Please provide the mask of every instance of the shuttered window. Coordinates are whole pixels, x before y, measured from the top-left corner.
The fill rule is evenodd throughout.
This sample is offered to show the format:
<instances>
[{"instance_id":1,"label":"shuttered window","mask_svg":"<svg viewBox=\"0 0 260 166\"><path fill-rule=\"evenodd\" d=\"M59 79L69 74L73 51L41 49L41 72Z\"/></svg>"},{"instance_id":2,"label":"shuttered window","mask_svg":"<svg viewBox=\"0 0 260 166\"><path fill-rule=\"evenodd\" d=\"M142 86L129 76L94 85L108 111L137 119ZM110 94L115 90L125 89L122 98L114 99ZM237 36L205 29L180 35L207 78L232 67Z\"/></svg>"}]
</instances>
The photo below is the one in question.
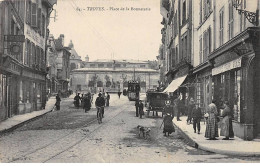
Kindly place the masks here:
<instances>
[{"instance_id":1,"label":"shuttered window","mask_svg":"<svg viewBox=\"0 0 260 166\"><path fill-rule=\"evenodd\" d=\"M203 61L203 57L202 48L202 36L200 36L199 43L199 49L200 63L204 62Z\"/></svg>"},{"instance_id":2,"label":"shuttered window","mask_svg":"<svg viewBox=\"0 0 260 166\"><path fill-rule=\"evenodd\" d=\"M229 21L228 25L229 23L228 34L229 40L233 38L234 24L233 26L234 22L234 18L233 11L232 1L229 1Z\"/></svg>"},{"instance_id":3,"label":"shuttered window","mask_svg":"<svg viewBox=\"0 0 260 166\"><path fill-rule=\"evenodd\" d=\"M219 21L220 27L219 26L220 31L219 29L219 33L220 47L222 45L224 41L223 42L224 38L223 40L224 34L224 24L223 26L224 22L224 9L223 7L220 11L219 17Z\"/></svg>"},{"instance_id":4,"label":"shuttered window","mask_svg":"<svg viewBox=\"0 0 260 166\"><path fill-rule=\"evenodd\" d=\"M41 22L41 18L42 20L41 15L41 8L38 8L37 11L37 28L40 35L41 35L41 27L42 29Z\"/></svg>"},{"instance_id":5,"label":"shuttered window","mask_svg":"<svg viewBox=\"0 0 260 166\"><path fill-rule=\"evenodd\" d=\"M35 28L37 28L37 7L36 3L32 3L32 12L31 16L32 16L31 22L31 26Z\"/></svg>"}]
</instances>

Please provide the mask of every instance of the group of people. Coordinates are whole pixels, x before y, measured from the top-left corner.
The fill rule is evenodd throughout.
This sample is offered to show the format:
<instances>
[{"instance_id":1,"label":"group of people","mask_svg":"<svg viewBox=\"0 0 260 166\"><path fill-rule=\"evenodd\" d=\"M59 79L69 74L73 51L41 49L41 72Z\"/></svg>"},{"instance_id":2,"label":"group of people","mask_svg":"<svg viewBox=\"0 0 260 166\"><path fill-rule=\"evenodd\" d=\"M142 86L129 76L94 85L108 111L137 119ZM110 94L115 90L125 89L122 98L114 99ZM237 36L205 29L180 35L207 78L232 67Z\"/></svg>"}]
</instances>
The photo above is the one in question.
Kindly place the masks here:
<instances>
[{"instance_id":1,"label":"group of people","mask_svg":"<svg viewBox=\"0 0 260 166\"><path fill-rule=\"evenodd\" d=\"M223 118L221 121L218 115L219 115L215 102L215 100L213 100L209 107L205 116L206 120L206 128L205 137L210 139L211 140L216 140L216 137L219 137L218 130L218 125L220 125L220 136L224 136L223 140L229 140L229 139L234 137L234 133L233 129L232 122L231 110L229 106L229 102L227 101L226 100L223 104L223 110L221 114L219 116Z\"/></svg>"},{"instance_id":2,"label":"group of people","mask_svg":"<svg viewBox=\"0 0 260 166\"><path fill-rule=\"evenodd\" d=\"M201 110L198 105L196 105L193 99L194 98L190 98L188 106L187 120L186 120L188 125L191 124L191 123L193 119L193 125L194 133L196 133L200 134L200 122L202 118L205 118L206 124L206 126L205 137L211 140L216 140L216 137L219 137L218 128L219 126L220 128L220 136L224 136L223 140L227 140L234 137L234 134L232 125L232 121L231 110L229 106L229 102L227 101L223 102L223 107L222 105L223 110L220 114L215 103L215 100L212 100L212 103L208 105L208 107L204 116L203 115Z\"/></svg>"},{"instance_id":3,"label":"group of people","mask_svg":"<svg viewBox=\"0 0 260 166\"><path fill-rule=\"evenodd\" d=\"M80 108L81 105L82 107L85 111L86 112L90 110L92 101L93 99L93 95L90 93L85 94L85 96L83 93L81 97L79 92L74 98L74 104L76 108Z\"/></svg>"}]
</instances>

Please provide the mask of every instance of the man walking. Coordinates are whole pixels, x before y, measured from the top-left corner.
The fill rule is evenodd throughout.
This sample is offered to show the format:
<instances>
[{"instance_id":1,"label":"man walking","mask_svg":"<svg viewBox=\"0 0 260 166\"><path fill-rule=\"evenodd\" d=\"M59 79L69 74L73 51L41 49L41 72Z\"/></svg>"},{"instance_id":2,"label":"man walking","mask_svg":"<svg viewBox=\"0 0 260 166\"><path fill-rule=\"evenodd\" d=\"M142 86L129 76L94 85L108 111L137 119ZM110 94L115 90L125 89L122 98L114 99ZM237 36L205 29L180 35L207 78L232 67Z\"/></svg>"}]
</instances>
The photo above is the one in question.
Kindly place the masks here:
<instances>
[{"instance_id":1,"label":"man walking","mask_svg":"<svg viewBox=\"0 0 260 166\"><path fill-rule=\"evenodd\" d=\"M194 133L196 133L196 128L197 126L198 134L200 134L200 123L202 116L201 110L197 104L193 109L192 111L193 125Z\"/></svg>"},{"instance_id":2,"label":"man walking","mask_svg":"<svg viewBox=\"0 0 260 166\"><path fill-rule=\"evenodd\" d=\"M139 115L139 100L137 98L135 102L136 113L136 117L140 116Z\"/></svg>"},{"instance_id":3,"label":"man walking","mask_svg":"<svg viewBox=\"0 0 260 166\"><path fill-rule=\"evenodd\" d=\"M108 92L107 93L107 106L109 106L109 104L110 96Z\"/></svg>"}]
</instances>

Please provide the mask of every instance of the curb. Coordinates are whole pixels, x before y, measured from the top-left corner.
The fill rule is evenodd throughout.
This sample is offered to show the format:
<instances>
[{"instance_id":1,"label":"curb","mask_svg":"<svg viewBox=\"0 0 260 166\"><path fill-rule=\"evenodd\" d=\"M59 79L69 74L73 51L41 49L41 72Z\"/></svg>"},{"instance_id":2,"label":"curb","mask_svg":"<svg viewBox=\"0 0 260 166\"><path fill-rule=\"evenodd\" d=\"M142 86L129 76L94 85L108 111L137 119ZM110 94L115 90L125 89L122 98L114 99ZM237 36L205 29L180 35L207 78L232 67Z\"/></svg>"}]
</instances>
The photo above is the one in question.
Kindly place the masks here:
<instances>
[{"instance_id":1,"label":"curb","mask_svg":"<svg viewBox=\"0 0 260 166\"><path fill-rule=\"evenodd\" d=\"M34 117L30 119L24 121L15 125L10 127L10 128L2 130L1 132L0 130L0 136L2 136L2 135L12 131L24 125L25 124L35 120L39 118L52 111L53 110L50 110L40 115Z\"/></svg>"},{"instance_id":2,"label":"curb","mask_svg":"<svg viewBox=\"0 0 260 166\"><path fill-rule=\"evenodd\" d=\"M189 142L190 146L197 148L195 149L200 149L206 151L215 153L225 155L235 156L244 157L258 157L260 156L260 152L243 152L239 151L241 152L233 151L225 151L217 149L207 147L198 143L195 141L186 133L173 122L174 126L180 131L180 133L183 137L183 138Z\"/></svg>"}]
</instances>

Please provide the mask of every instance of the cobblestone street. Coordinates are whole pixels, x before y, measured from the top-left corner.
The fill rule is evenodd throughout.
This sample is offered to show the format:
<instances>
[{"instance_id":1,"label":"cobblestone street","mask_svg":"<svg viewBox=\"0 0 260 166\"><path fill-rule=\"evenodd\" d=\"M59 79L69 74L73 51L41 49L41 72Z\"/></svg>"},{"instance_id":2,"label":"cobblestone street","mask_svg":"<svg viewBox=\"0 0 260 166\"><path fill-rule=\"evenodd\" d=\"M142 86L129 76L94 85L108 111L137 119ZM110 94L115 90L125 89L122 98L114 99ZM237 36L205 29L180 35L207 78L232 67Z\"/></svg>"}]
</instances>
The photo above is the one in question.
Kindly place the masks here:
<instances>
[{"instance_id":1,"label":"cobblestone street","mask_svg":"<svg viewBox=\"0 0 260 166\"><path fill-rule=\"evenodd\" d=\"M118 100L118 96L111 94L111 106L105 108L105 117L102 124L98 124L96 120L96 109L92 108L89 113L84 113L83 109L74 109L72 102L72 98L63 99L61 104L62 106L60 111L51 112L38 119L24 125L11 132L1 136L0 141L1 162L13 162L17 163L24 162L60 162L64 163L69 162L77 162L81 163L86 162L92 163L99 162L113 163L124 162L128 163L139 162L231 162L253 162L259 160L256 158L232 158L229 156L221 155L203 151L192 147L183 139L177 131L168 137L164 137L160 126L162 121L161 117L156 118L150 117L146 117L142 119L135 117L134 106L134 102L129 102L127 97L123 96ZM138 132L137 125L143 125L151 128L151 137L147 139L138 136Z\"/></svg>"}]
</instances>

